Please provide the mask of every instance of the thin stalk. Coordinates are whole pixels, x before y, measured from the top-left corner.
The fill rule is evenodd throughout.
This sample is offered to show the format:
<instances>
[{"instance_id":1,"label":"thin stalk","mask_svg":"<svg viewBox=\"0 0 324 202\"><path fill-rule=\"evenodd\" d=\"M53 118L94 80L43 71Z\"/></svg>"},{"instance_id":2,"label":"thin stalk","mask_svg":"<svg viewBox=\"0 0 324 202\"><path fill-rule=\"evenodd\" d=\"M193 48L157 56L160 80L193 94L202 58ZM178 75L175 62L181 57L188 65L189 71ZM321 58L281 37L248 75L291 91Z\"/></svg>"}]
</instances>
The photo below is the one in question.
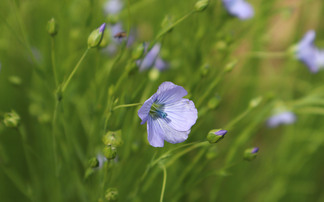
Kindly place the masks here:
<instances>
[{"instance_id":1,"label":"thin stalk","mask_svg":"<svg viewBox=\"0 0 324 202\"><path fill-rule=\"evenodd\" d=\"M60 102L56 100L55 103L55 108L53 113L52 124L52 137L53 141L52 139L53 145L52 144L53 148L53 153L55 165L55 172L57 178L59 175L57 166L58 166L57 154L56 147L56 137L55 132L56 124L57 114L59 103Z\"/></svg>"},{"instance_id":2,"label":"thin stalk","mask_svg":"<svg viewBox=\"0 0 324 202\"><path fill-rule=\"evenodd\" d=\"M163 202L163 200L165 189L167 177L166 167L163 165L162 164L163 174L163 181L161 193L160 200L160 202Z\"/></svg>"},{"instance_id":3,"label":"thin stalk","mask_svg":"<svg viewBox=\"0 0 324 202\"><path fill-rule=\"evenodd\" d=\"M142 105L144 103L135 103L133 104L129 104L119 105L115 107L112 109L113 111L120 108L124 108L136 106Z\"/></svg>"},{"instance_id":4,"label":"thin stalk","mask_svg":"<svg viewBox=\"0 0 324 202\"><path fill-rule=\"evenodd\" d=\"M55 86L57 89L58 84L58 80L56 70L55 55L55 42L54 37L51 37L51 53L52 69L55 82Z\"/></svg>"},{"instance_id":5,"label":"thin stalk","mask_svg":"<svg viewBox=\"0 0 324 202\"><path fill-rule=\"evenodd\" d=\"M62 92L63 93L70 82L72 78L78 69L80 65L84 59L88 52L90 48L88 47L85 51L76 65L66 81L63 83Z\"/></svg>"}]
</instances>

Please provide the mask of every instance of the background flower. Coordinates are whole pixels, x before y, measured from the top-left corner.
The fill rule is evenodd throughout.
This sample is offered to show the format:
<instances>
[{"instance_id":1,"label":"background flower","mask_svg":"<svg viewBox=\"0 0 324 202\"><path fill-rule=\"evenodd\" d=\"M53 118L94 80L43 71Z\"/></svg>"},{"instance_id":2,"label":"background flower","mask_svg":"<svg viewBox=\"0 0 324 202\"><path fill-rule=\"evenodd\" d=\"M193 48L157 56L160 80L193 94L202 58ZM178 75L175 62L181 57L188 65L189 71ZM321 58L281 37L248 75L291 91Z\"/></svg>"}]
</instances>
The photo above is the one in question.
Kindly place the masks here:
<instances>
[{"instance_id":1,"label":"background flower","mask_svg":"<svg viewBox=\"0 0 324 202\"><path fill-rule=\"evenodd\" d=\"M249 19L253 17L254 15L254 11L252 6L248 3L243 0L223 0L225 7L230 14L235 16L243 20Z\"/></svg>"}]
</instances>

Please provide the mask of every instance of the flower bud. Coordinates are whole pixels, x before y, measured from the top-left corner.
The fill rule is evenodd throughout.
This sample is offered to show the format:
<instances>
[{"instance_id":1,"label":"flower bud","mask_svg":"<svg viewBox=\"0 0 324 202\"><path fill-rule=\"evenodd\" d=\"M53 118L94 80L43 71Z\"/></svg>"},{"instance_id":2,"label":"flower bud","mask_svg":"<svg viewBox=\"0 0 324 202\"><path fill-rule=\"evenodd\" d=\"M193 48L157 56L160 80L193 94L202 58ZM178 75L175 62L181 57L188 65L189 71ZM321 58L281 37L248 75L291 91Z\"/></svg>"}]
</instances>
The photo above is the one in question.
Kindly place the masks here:
<instances>
[{"instance_id":1,"label":"flower bud","mask_svg":"<svg viewBox=\"0 0 324 202\"><path fill-rule=\"evenodd\" d=\"M258 147L254 147L252 148L246 149L244 153L244 160L250 161L256 158L257 154L259 150L259 149Z\"/></svg>"},{"instance_id":2,"label":"flower bud","mask_svg":"<svg viewBox=\"0 0 324 202\"><path fill-rule=\"evenodd\" d=\"M53 37L57 34L58 30L58 26L54 18L52 18L52 19L48 21L47 26L47 32Z\"/></svg>"},{"instance_id":3,"label":"flower bud","mask_svg":"<svg viewBox=\"0 0 324 202\"><path fill-rule=\"evenodd\" d=\"M231 72L236 65L237 63L237 59L233 59L232 61L225 66L225 72Z\"/></svg>"},{"instance_id":4,"label":"flower bud","mask_svg":"<svg viewBox=\"0 0 324 202\"><path fill-rule=\"evenodd\" d=\"M262 97L260 96L258 97L257 97L251 100L249 104L250 109L251 108L254 108L258 106L261 102L262 101Z\"/></svg>"},{"instance_id":5,"label":"flower bud","mask_svg":"<svg viewBox=\"0 0 324 202\"><path fill-rule=\"evenodd\" d=\"M213 97L208 101L207 105L209 109L216 109L218 107L221 100L221 97L217 95Z\"/></svg>"},{"instance_id":6,"label":"flower bud","mask_svg":"<svg viewBox=\"0 0 324 202\"><path fill-rule=\"evenodd\" d=\"M115 188L108 188L106 191L105 195L105 199L109 201L117 201L118 199L118 190Z\"/></svg>"},{"instance_id":7,"label":"flower bud","mask_svg":"<svg viewBox=\"0 0 324 202\"><path fill-rule=\"evenodd\" d=\"M117 154L117 148L113 146L109 145L107 147L106 145L103 151L104 156L108 159L110 160L115 158Z\"/></svg>"},{"instance_id":8,"label":"flower bud","mask_svg":"<svg viewBox=\"0 0 324 202\"><path fill-rule=\"evenodd\" d=\"M205 10L207 7L209 3L209 0L198 0L200 1L196 2L195 7L196 11L200 12L201 11Z\"/></svg>"},{"instance_id":9,"label":"flower bud","mask_svg":"<svg viewBox=\"0 0 324 202\"><path fill-rule=\"evenodd\" d=\"M89 163L89 167L91 168L95 168L99 166L99 162L98 159L94 157L95 158L91 158L88 163Z\"/></svg>"},{"instance_id":10,"label":"flower bud","mask_svg":"<svg viewBox=\"0 0 324 202\"><path fill-rule=\"evenodd\" d=\"M103 140L102 138L104 144L108 146L110 145L114 147L119 147L123 142L121 136L121 130L117 130L119 131L109 131L103 136Z\"/></svg>"},{"instance_id":11,"label":"flower bud","mask_svg":"<svg viewBox=\"0 0 324 202\"><path fill-rule=\"evenodd\" d=\"M155 81L159 78L160 74L160 71L156 68L152 68L149 72L148 76L151 81Z\"/></svg>"},{"instance_id":12,"label":"flower bud","mask_svg":"<svg viewBox=\"0 0 324 202\"><path fill-rule=\"evenodd\" d=\"M16 86L17 86L21 85L22 81L20 77L13 75L15 76L10 76L8 79L10 83Z\"/></svg>"},{"instance_id":13,"label":"flower bud","mask_svg":"<svg viewBox=\"0 0 324 202\"><path fill-rule=\"evenodd\" d=\"M106 28L106 23L103 23L102 25L91 33L88 38L88 47L93 48L98 47L100 44L102 40L104 34L105 26Z\"/></svg>"},{"instance_id":14,"label":"flower bud","mask_svg":"<svg viewBox=\"0 0 324 202\"><path fill-rule=\"evenodd\" d=\"M16 112L12 110L11 112L7 113L4 114L4 125L7 127L14 128L18 127L18 126L20 122L20 117Z\"/></svg>"},{"instance_id":15,"label":"flower bud","mask_svg":"<svg viewBox=\"0 0 324 202\"><path fill-rule=\"evenodd\" d=\"M217 129L213 129L215 130L212 130L208 133L207 138L208 141L212 144L212 143L216 143L220 141L220 140L224 138L224 137L227 132L227 130Z\"/></svg>"},{"instance_id":16,"label":"flower bud","mask_svg":"<svg viewBox=\"0 0 324 202\"><path fill-rule=\"evenodd\" d=\"M139 45L133 50L132 55L132 59L135 60L139 59L143 56L145 49L145 44L143 43Z\"/></svg>"}]
</instances>

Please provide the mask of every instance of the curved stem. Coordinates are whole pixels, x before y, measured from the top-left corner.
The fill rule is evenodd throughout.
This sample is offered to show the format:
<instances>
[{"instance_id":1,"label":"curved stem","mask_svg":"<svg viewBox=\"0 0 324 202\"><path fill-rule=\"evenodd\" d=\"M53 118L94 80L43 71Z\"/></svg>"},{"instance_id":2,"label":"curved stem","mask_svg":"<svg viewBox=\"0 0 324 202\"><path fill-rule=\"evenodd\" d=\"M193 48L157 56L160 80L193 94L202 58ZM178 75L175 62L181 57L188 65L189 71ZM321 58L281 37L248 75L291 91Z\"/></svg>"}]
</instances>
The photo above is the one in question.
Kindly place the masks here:
<instances>
[{"instance_id":1,"label":"curved stem","mask_svg":"<svg viewBox=\"0 0 324 202\"><path fill-rule=\"evenodd\" d=\"M163 181L161 193L160 200L160 202L163 202L163 200L165 189L167 177L166 167L163 165L162 164L163 174Z\"/></svg>"},{"instance_id":2,"label":"curved stem","mask_svg":"<svg viewBox=\"0 0 324 202\"><path fill-rule=\"evenodd\" d=\"M87 54L90 48L88 47L81 57L77 64L76 65L66 81L63 83L62 92L63 93L68 85L70 81L76 72L82 62Z\"/></svg>"}]
</instances>

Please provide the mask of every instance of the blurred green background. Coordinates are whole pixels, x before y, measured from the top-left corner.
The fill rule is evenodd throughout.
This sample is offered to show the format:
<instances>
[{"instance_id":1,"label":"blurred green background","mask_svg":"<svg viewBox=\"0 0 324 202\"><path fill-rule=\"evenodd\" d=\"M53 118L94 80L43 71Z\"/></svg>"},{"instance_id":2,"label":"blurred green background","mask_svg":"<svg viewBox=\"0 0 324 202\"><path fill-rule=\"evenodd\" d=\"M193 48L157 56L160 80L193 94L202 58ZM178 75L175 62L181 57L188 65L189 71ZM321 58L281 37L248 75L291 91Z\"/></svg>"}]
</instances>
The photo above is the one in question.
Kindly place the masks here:
<instances>
[{"instance_id":1,"label":"blurred green background","mask_svg":"<svg viewBox=\"0 0 324 202\"><path fill-rule=\"evenodd\" d=\"M306 66L293 56L271 58L271 54L254 55L261 52L269 53L286 51L298 42L308 30L313 29L317 34L315 44L319 47L324 47L323 0L249 0L255 11L253 19L243 21L229 15L220 0L211 0L206 10L192 13L160 38L156 38L165 28L165 23L170 25L194 9L195 0L178 1L168 0L123 0L123 8L119 14L111 15L104 12L105 0L42 1L32 0L1 0L0 5L0 112L3 119L5 113L14 110L21 118L19 128L8 128L1 120L0 129L0 201L110 201L106 191L111 188L118 189L118 201L160 201L164 166L167 172L164 201L324 201L324 165L323 161L324 143L324 98L323 71L312 75ZM141 125L137 113L138 107L112 109L118 105L143 102L151 96L163 81L170 81L185 88L190 93L187 97L194 101L199 113L199 117L186 142L175 145L168 143L162 148L154 148L147 143L146 125ZM106 48L95 48L90 50L64 93L61 101L57 101L55 84L53 75L51 53L55 54L56 71L60 83L67 78L87 47L87 39L90 33L104 22L108 25L105 36L108 40L109 26L115 22L121 22L128 36L131 29L135 34L135 42L128 47L124 43L116 44L116 52L108 54ZM169 69L159 73L153 68L140 73L131 54L143 43L154 41L162 44L160 56L169 63ZM121 130L122 145L117 148L117 158L107 161L101 168L90 168L88 161L103 153L102 137L109 131ZM297 114L296 123L269 129L265 123L275 110L281 106ZM214 144L201 144L210 129L221 128L228 130L228 134L221 142ZM59 28L52 47L51 37L46 30L47 23L54 16ZM250 162L242 160L244 150L256 146L260 148L257 158ZM262 99L256 107L249 104L256 98ZM115 43L110 38L108 45ZM232 67L232 71L225 70Z\"/></svg>"}]
</instances>

